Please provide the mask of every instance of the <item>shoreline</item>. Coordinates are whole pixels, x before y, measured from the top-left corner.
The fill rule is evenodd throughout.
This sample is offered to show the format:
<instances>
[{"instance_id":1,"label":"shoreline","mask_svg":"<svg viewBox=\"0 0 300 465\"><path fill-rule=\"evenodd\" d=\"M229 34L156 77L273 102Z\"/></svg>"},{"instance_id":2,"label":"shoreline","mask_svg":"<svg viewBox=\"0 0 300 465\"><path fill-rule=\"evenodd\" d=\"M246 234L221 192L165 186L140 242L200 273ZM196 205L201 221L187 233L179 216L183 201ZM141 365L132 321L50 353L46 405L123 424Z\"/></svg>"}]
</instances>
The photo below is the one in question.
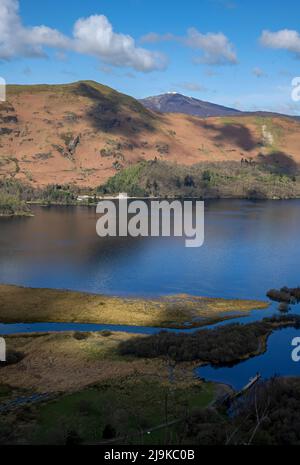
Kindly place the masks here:
<instances>
[{"instance_id":1,"label":"shoreline","mask_svg":"<svg viewBox=\"0 0 300 465\"><path fill-rule=\"evenodd\" d=\"M129 201L137 200L152 201L152 200L159 201L163 200L178 201L184 202L185 201L196 201L196 200L205 202L216 201L238 201L261 202L268 202L293 201L300 200L300 196L276 197L265 197L267 198L255 197L228 196L218 197L201 197L197 196L193 197L189 196L188 197L180 196L169 196L154 197L151 196L147 197L140 197L142 196L134 197L129 196L125 199ZM107 200L114 201L119 200L117 196L109 196L105 197L99 197L97 202L76 201L68 203L58 202L33 201L26 201L26 205L33 207L49 208L54 207L73 207L96 208L98 204L98 202ZM4 214L0 214L0 220L3 218L32 218L35 216L34 211L28 211Z\"/></svg>"},{"instance_id":2,"label":"shoreline","mask_svg":"<svg viewBox=\"0 0 300 465\"><path fill-rule=\"evenodd\" d=\"M79 354L100 364L115 363L129 374L133 366L139 367L140 372L148 371L147 367L160 367L168 371L171 366L178 378L179 374L185 382L189 381L217 385L222 385L235 392L235 388L229 384L211 380L196 374L195 370L209 365L217 368L232 367L263 354L267 351L269 337L275 332L295 325L295 317L291 316L287 321L272 322L267 332L258 338L258 346L254 351L246 353L229 363L219 363L212 360L208 362L201 359L186 361L166 362L163 355L149 358L123 354L118 351L119 344L139 338L149 338L146 334L138 335L125 332L110 332L100 331L79 333L74 331L39 333L10 334L5 337L9 348L13 348L21 353L25 350L24 357L17 363L2 368L4 377L6 370L9 375L8 383L16 387L18 383L19 365L27 364L26 359L31 356L39 357L36 351L37 347L41 348L45 361L49 356L48 350L57 352L56 357L57 364L64 366L70 356L74 362ZM32 374L28 372L27 382L33 383ZM68 359L60 358L62 349ZM59 368L61 381L64 385L63 376ZM102 378L110 377L109 373L103 374ZM81 386L87 386L86 382L82 379ZM0 386L4 381L0 375ZM119 377L117 371L113 377ZM96 381L95 374L90 374ZM79 365L80 367L80 360L76 360ZM76 381L72 378L72 384ZM35 347L33 353L31 348ZM38 365L34 368L39 369Z\"/></svg>"},{"instance_id":3,"label":"shoreline","mask_svg":"<svg viewBox=\"0 0 300 465\"><path fill-rule=\"evenodd\" d=\"M155 197L153 196L144 197L140 196L129 196L124 200L143 200L147 201L154 200L158 201L161 200L176 200L183 201L187 200L210 201L219 201L226 200L241 201L258 202L262 202L275 201L273 202L292 200L300 200L300 196L274 197L265 197L267 198L255 197L229 196L217 197L186 196L169 196L168 195ZM71 203L55 202L31 201L26 201L26 204L33 206L49 207L53 206L74 207L78 206L89 207L96 207L99 202L105 200L119 200L118 196L108 196L106 197L99 197L97 202L91 202L79 201Z\"/></svg>"}]
</instances>

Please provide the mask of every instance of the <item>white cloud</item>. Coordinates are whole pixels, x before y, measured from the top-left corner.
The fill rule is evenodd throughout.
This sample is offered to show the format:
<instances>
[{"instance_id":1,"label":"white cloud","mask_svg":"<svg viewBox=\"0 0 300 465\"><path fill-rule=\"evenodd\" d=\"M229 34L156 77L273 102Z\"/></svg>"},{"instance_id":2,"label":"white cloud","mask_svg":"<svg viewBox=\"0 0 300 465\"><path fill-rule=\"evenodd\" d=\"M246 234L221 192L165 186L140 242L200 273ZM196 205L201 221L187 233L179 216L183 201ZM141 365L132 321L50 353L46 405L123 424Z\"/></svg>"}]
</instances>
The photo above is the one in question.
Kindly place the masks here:
<instances>
[{"instance_id":1,"label":"white cloud","mask_svg":"<svg viewBox=\"0 0 300 465\"><path fill-rule=\"evenodd\" d=\"M161 54L137 47L134 40L131 36L114 32L111 23L104 15L94 15L87 18L81 18L75 23L72 37L68 37L57 30L43 25L32 27L25 27L22 23L19 13L19 0L1 0L0 7L0 59L7 60L17 57L42 57L46 56L44 48L48 47L65 51L75 51L82 54L92 55L111 65L130 67L138 71L147 72L158 69L163 69L166 65L165 57Z\"/></svg>"},{"instance_id":2,"label":"white cloud","mask_svg":"<svg viewBox=\"0 0 300 465\"><path fill-rule=\"evenodd\" d=\"M276 49L283 49L300 55L300 34L294 30L285 29L276 32L272 32L267 30L263 31L260 40L261 44L265 47Z\"/></svg>"},{"instance_id":3,"label":"white cloud","mask_svg":"<svg viewBox=\"0 0 300 465\"><path fill-rule=\"evenodd\" d=\"M200 63L205 63L211 65L237 64L237 57L233 45L223 33L209 33L203 34L194 28L190 28L184 41L186 45L194 49L198 49L203 52L203 56L197 58L193 61Z\"/></svg>"},{"instance_id":4,"label":"white cloud","mask_svg":"<svg viewBox=\"0 0 300 465\"><path fill-rule=\"evenodd\" d=\"M182 44L195 50L200 50L203 54L194 58L194 63L202 63L210 65L216 65L237 64L238 61L234 46L223 32L215 33L201 33L195 28L189 28L185 36L177 36L171 33L159 34L152 32L140 38L140 42L145 43L155 43L169 41L174 41Z\"/></svg>"},{"instance_id":5,"label":"white cloud","mask_svg":"<svg viewBox=\"0 0 300 465\"><path fill-rule=\"evenodd\" d=\"M139 71L149 71L156 69L163 68L165 64L163 56L158 53L149 51L145 49L137 47L134 40L130 35L120 34L114 32L112 26L106 17L102 15L95 15L85 19L80 19L75 23L74 30L74 44L75 50L81 53L93 55L100 58L107 63L117 66L125 66L132 67Z\"/></svg>"},{"instance_id":6,"label":"white cloud","mask_svg":"<svg viewBox=\"0 0 300 465\"><path fill-rule=\"evenodd\" d=\"M66 38L55 29L51 29L45 26L31 27L23 27L19 13L19 4L17 0L1 0L0 7L0 59L10 59L16 56L38 57L45 56L45 52L43 50L43 46L47 46L59 48L67 46L68 39Z\"/></svg>"}]
</instances>

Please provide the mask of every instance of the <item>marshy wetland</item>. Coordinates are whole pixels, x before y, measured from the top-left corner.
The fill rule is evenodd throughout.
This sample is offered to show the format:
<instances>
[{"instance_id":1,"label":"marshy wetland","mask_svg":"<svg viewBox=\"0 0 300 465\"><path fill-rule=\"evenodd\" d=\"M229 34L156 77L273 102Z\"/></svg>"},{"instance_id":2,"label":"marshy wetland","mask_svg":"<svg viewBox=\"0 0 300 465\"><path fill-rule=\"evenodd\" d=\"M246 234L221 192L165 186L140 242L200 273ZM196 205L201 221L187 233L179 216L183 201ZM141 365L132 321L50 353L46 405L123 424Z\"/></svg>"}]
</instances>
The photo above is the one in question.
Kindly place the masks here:
<instances>
[{"instance_id":1,"label":"marshy wetland","mask_svg":"<svg viewBox=\"0 0 300 465\"><path fill-rule=\"evenodd\" d=\"M96 216L93 209L76 207L33 207L36 215L31 218L1 218L0 241L1 268L0 273L0 333L5 335L10 363L0 366L0 414L1 443L99 443L110 441L125 443L194 443L200 439L206 443L221 441L222 425L214 419L212 408L217 399L243 386L258 368L265 380L276 374L298 376L298 364L285 364L290 352L289 338L297 335L299 324L297 316L288 315L280 317L277 303L271 303L266 296L267 289L279 289L285 284L290 287L298 286L297 272L299 260L297 244L300 221L298 214L299 200L271 202L225 201L208 202L206 208L206 239L202 248L191 251L177 238L104 240L97 237L95 231ZM212 433L197 430L199 415ZM299 305L294 305L292 313L299 314ZM235 427L228 418L225 428ZM277 368L286 367L285 371L278 373ZM284 384L278 390L288 389Z\"/></svg>"}]
</instances>

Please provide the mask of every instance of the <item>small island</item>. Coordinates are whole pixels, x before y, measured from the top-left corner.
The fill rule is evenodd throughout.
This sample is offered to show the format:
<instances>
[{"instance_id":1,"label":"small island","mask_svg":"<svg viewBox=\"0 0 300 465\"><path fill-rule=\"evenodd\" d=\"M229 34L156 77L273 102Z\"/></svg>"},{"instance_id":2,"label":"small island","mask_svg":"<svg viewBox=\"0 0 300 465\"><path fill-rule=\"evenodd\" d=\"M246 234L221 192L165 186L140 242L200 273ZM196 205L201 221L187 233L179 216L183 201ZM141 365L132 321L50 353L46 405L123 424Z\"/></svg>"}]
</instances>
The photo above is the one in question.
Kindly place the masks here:
<instances>
[{"instance_id":1,"label":"small island","mask_svg":"<svg viewBox=\"0 0 300 465\"><path fill-rule=\"evenodd\" d=\"M215 298L192 296L184 294L149 299L137 298L124 298L105 295L98 295L64 290L48 289L34 289L16 286L0 285L1 303L1 321L10 323L19 322L45 322L88 323L117 325L146 326L164 328L184 329L201 327L240 316L247 316L252 309L267 309L270 303L263 301Z\"/></svg>"}]
</instances>

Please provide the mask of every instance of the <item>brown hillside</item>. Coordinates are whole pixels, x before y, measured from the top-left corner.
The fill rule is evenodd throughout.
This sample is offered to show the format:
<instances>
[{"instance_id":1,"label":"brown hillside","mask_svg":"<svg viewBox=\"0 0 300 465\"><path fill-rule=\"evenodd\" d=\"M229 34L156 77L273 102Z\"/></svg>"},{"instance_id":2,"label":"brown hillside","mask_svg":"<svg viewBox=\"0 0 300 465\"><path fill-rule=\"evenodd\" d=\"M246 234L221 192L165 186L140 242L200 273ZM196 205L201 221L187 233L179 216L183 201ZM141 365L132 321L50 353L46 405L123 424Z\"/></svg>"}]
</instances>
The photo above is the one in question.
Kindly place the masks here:
<instances>
[{"instance_id":1,"label":"brown hillside","mask_svg":"<svg viewBox=\"0 0 300 465\"><path fill-rule=\"evenodd\" d=\"M8 101L0 104L0 177L13 177L31 182L35 186L41 186L53 183L75 183L79 186L95 186L100 185L119 170L142 159L161 159L189 165L204 161L224 161L261 156L294 169L300 160L300 122L286 117L269 117L253 115L204 119L180 114L159 115L146 109L136 100L107 87L91 81L87 81L64 85L8 86Z\"/></svg>"}]
</instances>

